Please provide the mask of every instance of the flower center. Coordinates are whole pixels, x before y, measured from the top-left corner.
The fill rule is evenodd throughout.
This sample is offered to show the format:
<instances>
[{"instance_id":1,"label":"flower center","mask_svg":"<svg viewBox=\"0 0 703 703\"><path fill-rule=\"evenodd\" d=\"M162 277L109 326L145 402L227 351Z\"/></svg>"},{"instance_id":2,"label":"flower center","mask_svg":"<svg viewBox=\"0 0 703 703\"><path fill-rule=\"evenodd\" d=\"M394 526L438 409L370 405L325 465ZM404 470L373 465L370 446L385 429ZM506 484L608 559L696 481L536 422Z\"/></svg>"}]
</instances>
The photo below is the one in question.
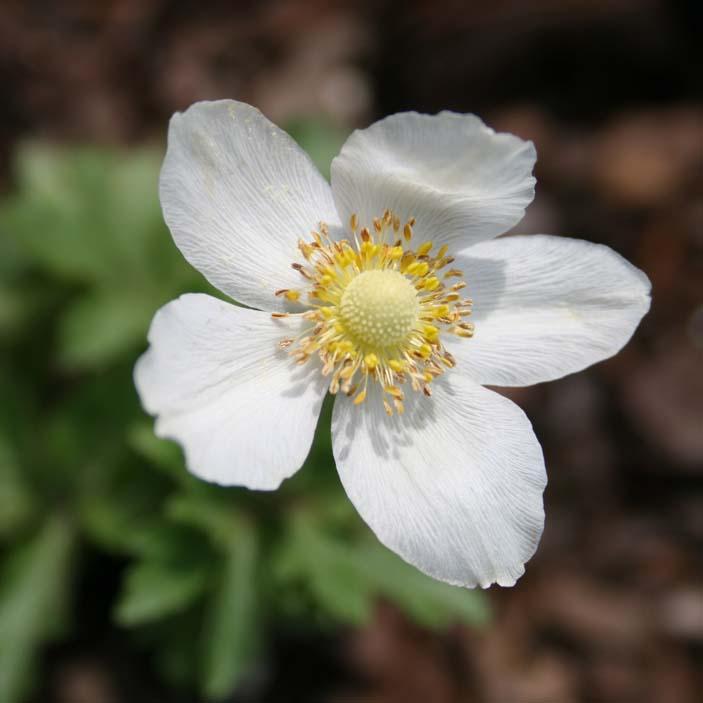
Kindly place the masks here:
<instances>
[{"instance_id":1,"label":"flower center","mask_svg":"<svg viewBox=\"0 0 703 703\"><path fill-rule=\"evenodd\" d=\"M429 396L431 381L456 364L454 358L444 347L440 336L444 333L466 338L473 336L473 324L462 319L471 314L472 301L459 293L466 285L461 271L448 267L454 260L443 246L433 254L433 243L428 240L413 248L411 243L415 221L412 217L403 225L392 212L387 210L382 217L374 219L371 227L359 228L357 216L352 214L349 226L353 239L332 239L326 225L320 222L320 231L312 232L310 241L299 241L299 248L307 263L291 264L306 281L302 290L280 289L275 294L297 304L307 304L308 308L301 316L311 324L297 339L282 339L281 348L289 348L296 363L303 364L316 355L322 362L322 374L330 377L330 393L341 392L354 396L354 404L360 404L366 399L369 382L376 382L382 389L387 414L403 413L404 384ZM286 317L291 313L273 313L273 318Z\"/></svg>"},{"instance_id":2,"label":"flower center","mask_svg":"<svg viewBox=\"0 0 703 703\"><path fill-rule=\"evenodd\" d=\"M368 347L369 351L390 349L399 345L405 340L417 321L419 309L419 303L416 290L407 278L396 270L387 269L366 271L355 277L346 287L341 297L340 310L340 321L348 332L351 339L358 341L359 345Z\"/></svg>"}]
</instances>

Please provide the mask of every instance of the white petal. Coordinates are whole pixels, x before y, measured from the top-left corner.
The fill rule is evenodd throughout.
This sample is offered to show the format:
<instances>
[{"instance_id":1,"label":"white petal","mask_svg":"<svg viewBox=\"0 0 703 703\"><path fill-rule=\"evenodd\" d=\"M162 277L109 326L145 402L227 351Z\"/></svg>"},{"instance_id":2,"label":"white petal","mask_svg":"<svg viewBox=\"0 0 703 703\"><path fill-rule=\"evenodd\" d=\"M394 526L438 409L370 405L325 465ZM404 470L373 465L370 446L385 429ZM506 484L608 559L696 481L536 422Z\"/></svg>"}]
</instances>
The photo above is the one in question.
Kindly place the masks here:
<instances>
[{"instance_id":1,"label":"white petal","mask_svg":"<svg viewBox=\"0 0 703 703\"><path fill-rule=\"evenodd\" d=\"M463 270L468 284L466 292L474 301L475 336L469 340L450 341L448 346L458 359L457 371L465 372L481 384L504 386L522 386L555 379L580 370L615 354L627 343L650 304L650 284L646 275L608 247L579 240L541 235L528 235L503 238L478 244L457 257L456 266Z\"/></svg>"},{"instance_id":2,"label":"white petal","mask_svg":"<svg viewBox=\"0 0 703 703\"><path fill-rule=\"evenodd\" d=\"M542 499L546 478L541 449L523 412L509 400L452 372L434 382L432 398L408 391L405 415L388 418L376 393L359 407L342 395L335 400L332 429L334 454L341 480L353 504L381 541L423 572L452 584L466 586L512 585L524 573L524 564L534 553L542 531L544 517Z\"/></svg>"},{"instance_id":3,"label":"white petal","mask_svg":"<svg viewBox=\"0 0 703 703\"><path fill-rule=\"evenodd\" d=\"M281 310L285 303L272 295L276 289L299 287L303 281L290 265L301 258L296 244L300 237L305 237L323 220L334 226L337 216L329 186L308 157L289 136L249 105L229 100L196 103L183 113L176 113L170 121L167 152L160 178L160 196L165 219L181 252L211 283L239 302L266 310Z\"/></svg>"},{"instance_id":4,"label":"white petal","mask_svg":"<svg viewBox=\"0 0 703 703\"><path fill-rule=\"evenodd\" d=\"M497 134L476 116L444 112L433 116L414 113L403 113L391 116L351 135L332 164L332 187L336 204L343 222L347 222L352 212L357 214L362 225L391 208L403 221L415 216L418 240L432 240L439 244L447 243L459 249L479 240L491 238L506 231L520 220L533 197L535 180L531 174L536 158L534 145L509 134Z\"/></svg>"},{"instance_id":5,"label":"white petal","mask_svg":"<svg viewBox=\"0 0 703 703\"><path fill-rule=\"evenodd\" d=\"M159 436L174 439L183 446L189 470L203 479L225 485L241 485L256 489L273 489L299 469L308 454L326 386L318 368L312 363L297 368L278 344L284 337L299 334L300 317L274 320L266 313L240 308L203 294L190 294L171 302L156 312L149 334L150 348L139 360L135 369L135 382L145 409L157 417L156 432Z\"/></svg>"}]
</instances>

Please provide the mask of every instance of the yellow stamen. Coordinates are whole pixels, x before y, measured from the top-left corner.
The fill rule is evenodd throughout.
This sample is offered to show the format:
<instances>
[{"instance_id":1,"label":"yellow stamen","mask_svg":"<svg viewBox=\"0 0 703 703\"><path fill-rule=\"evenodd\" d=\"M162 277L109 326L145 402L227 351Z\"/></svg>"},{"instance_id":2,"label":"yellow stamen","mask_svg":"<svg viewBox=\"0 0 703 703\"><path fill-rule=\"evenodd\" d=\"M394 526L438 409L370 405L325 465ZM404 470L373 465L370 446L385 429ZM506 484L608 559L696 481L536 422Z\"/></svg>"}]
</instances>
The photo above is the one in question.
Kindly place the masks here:
<instances>
[{"instance_id":1,"label":"yellow stamen","mask_svg":"<svg viewBox=\"0 0 703 703\"><path fill-rule=\"evenodd\" d=\"M349 219L350 239L331 239L329 226L321 222L308 241L299 240L298 247L306 262L291 264L305 280L304 289L278 289L275 294L292 302L310 301L309 308L299 316L309 324L298 339L286 338L280 342L281 349L289 349L295 363L303 364L315 356L320 357L322 374L329 377L330 393L342 392L352 398L355 405L363 404L370 390L368 381L382 393L384 410L390 415L404 413L404 388L430 395L432 381L457 363L442 344L443 335L451 334L464 338L473 336L473 324L461 320L471 314L471 301L457 293L467 285L463 280L450 284L451 278L462 279L458 268L437 273L454 262L445 244L433 255L433 242L428 240L411 247L415 218L409 218L403 226L399 217L388 209L380 216L362 224L355 213ZM289 312L275 312L273 318L289 317Z\"/></svg>"},{"instance_id":2,"label":"yellow stamen","mask_svg":"<svg viewBox=\"0 0 703 703\"><path fill-rule=\"evenodd\" d=\"M432 248L434 242L428 241L421 245L417 248L417 252L418 256L423 256L427 255Z\"/></svg>"},{"instance_id":3,"label":"yellow stamen","mask_svg":"<svg viewBox=\"0 0 703 703\"><path fill-rule=\"evenodd\" d=\"M364 357L364 361L366 366L369 371L373 371L378 365L378 357L373 353L369 353Z\"/></svg>"},{"instance_id":4,"label":"yellow stamen","mask_svg":"<svg viewBox=\"0 0 703 703\"><path fill-rule=\"evenodd\" d=\"M402 373L406 368L405 362L399 360L393 359L388 360L388 364L393 371L397 373Z\"/></svg>"}]
</instances>

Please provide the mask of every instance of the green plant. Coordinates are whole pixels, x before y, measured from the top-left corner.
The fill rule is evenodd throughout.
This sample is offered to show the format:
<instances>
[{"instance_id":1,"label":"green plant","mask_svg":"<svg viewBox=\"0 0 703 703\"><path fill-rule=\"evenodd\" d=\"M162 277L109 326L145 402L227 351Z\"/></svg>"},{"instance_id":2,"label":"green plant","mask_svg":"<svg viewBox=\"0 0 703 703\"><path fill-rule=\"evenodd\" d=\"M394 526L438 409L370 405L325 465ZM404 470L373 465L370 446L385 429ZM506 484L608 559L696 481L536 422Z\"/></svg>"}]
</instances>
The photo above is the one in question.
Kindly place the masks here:
<instances>
[{"instance_id":1,"label":"green plant","mask_svg":"<svg viewBox=\"0 0 703 703\"><path fill-rule=\"evenodd\" d=\"M133 362L144 347L149 320L159 306L184 291L212 290L180 257L161 218L156 190L161 153L153 150L121 151L27 145L17 152L14 190L0 202L0 619L0 701L14 703L24 700L43 645L67 632L75 618L74 587L80 579L81 555L91 549L117 555L127 563L113 612L115 625L134 632L135 647L144 647L166 679L176 685L193 686L215 701L233 690L265 647L272 627L281 618L320 627L368 622L376 599L388 599L425 627L441 628L454 621L478 625L488 618L484 594L452 588L423 576L378 543L347 502L334 470L328 430L319 429L306 466L277 493L257 493L208 485L187 474L179 448L152 435L151 422L141 410L131 380ZM316 122L300 122L292 132L326 165L344 136ZM329 428L329 403L319 427Z\"/></svg>"}]
</instances>

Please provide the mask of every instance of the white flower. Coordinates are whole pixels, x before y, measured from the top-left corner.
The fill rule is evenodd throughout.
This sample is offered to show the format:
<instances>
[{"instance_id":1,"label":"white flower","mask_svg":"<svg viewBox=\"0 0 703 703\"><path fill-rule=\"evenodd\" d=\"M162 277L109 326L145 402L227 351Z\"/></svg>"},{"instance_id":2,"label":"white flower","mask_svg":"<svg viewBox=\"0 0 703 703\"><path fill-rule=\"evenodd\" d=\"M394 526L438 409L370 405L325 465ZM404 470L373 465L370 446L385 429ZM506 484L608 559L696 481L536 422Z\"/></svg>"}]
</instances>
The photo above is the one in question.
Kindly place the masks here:
<instances>
[{"instance_id":1,"label":"white flower","mask_svg":"<svg viewBox=\"0 0 703 703\"><path fill-rule=\"evenodd\" d=\"M521 386L555 379L615 354L628 340L649 306L650 283L645 275L607 247L578 240L541 235L495 238L517 224L534 195L534 145L487 128L476 116L444 112L438 115L397 114L352 134L332 164L331 188L296 143L251 106L233 101L201 102L172 118L159 190L165 217L179 250L211 283L251 310L204 295L185 295L159 309L149 331L150 347L136 365L135 382L146 410L157 417L156 434L181 442L190 471L207 481L270 490L299 470L309 450L322 401L328 389L336 394L332 424L334 456L343 485L361 515L383 543L426 574L459 586L513 585L538 545L544 520L542 496L546 481L542 450L522 410L484 385Z\"/></svg>"}]
</instances>

